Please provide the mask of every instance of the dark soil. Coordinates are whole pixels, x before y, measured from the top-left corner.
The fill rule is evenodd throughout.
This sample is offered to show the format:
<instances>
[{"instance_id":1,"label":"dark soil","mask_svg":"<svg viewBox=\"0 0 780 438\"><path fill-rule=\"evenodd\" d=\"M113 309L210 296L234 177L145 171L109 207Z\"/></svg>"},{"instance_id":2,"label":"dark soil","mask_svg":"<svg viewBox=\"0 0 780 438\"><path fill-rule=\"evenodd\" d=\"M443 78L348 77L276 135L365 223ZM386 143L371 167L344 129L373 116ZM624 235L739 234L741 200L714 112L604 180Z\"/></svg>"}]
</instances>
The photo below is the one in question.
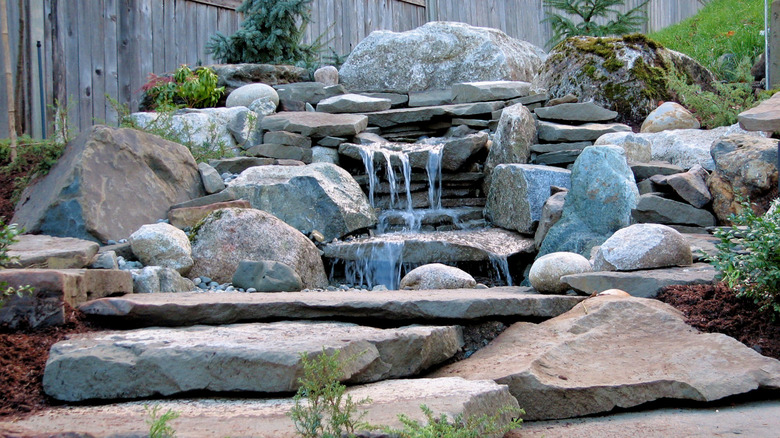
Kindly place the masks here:
<instances>
[{"instance_id":1,"label":"dark soil","mask_svg":"<svg viewBox=\"0 0 780 438\"><path fill-rule=\"evenodd\" d=\"M0 328L0 417L39 410L51 404L42 389L42 381L44 368L51 346L73 334L86 332L94 330L92 326L85 322L84 315L66 305L66 324L58 327L52 327L35 331L25 330L10 332L6 329Z\"/></svg>"},{"instance_id":2,"label":"dark soil","mask_svg":"<svg viewBox=\"0 0 780 438\"><path fill-rule=\"evenodd\" d=\"M768 312L760 312L757 305L750 300L739 298L723 283L714 285L672 286L666 288L659 294L658 299L675 307L685 315L687 323L701 331L722 333L732 337L762 354L780 360L780 322L772 322L772 315Z\"/></svg>"},{"instance_id":3,"label":"dark soil","mask_svg":"<svg viewBox=\"0 0 780 438\"><path fill-rule=\"evenodd\" d=\"M10 223L14 213L14 205L11 201L12 196L16 188L16 178L25 174L24 172L13 172L15 173L0 171L0 218L6 224Z\"/></svg>"}]
</instances>

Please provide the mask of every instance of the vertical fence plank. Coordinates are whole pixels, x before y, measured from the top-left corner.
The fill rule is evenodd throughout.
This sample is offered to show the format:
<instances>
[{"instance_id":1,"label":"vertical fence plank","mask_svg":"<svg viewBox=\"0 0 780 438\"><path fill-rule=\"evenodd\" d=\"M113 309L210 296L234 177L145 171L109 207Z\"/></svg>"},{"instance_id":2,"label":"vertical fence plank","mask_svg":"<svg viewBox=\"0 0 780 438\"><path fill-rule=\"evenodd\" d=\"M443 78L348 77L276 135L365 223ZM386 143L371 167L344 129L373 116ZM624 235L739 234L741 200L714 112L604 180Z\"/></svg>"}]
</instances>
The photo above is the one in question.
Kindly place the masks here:
<instances>
[{"instance_id":1,"label":"vertical fence plank","mask_svg":"<svg viewBox=\"0 0 780 438\"><path fill-rule=\"evenodd\" d=\"M93 123L106 123L106 109L105 88L105 61L104 57L106 41L106 9L105 0L98 0L95 8L88 13L93 19L91 38L91 72L92 94L92 117Z\"/></svg>"},{"instance_id":2,"label":"vertical fence plank","mask_svg":"<svg viewBox=\"0 0 780 438\"><path fill-rule=\"evenodd\" d=\"M105 94L118 102L119 98L118 92L119 88L118 75L117 42L117 0L105 0L104 6L105 10L104 16L105 20L104 34L105 38L103 43ZM117 125L119 121L117 112L109 105L106 109L106 122L110 125Z\"/></svg>"}]
</instances>

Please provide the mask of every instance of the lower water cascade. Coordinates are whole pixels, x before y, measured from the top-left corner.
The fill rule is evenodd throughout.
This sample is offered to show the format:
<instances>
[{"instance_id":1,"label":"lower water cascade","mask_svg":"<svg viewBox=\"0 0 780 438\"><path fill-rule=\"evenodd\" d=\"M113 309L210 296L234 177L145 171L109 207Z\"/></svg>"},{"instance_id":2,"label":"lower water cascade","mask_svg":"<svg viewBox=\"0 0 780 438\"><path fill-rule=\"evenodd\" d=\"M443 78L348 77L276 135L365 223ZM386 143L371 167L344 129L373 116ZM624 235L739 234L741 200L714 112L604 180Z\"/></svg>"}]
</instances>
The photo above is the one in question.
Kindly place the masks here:
<instances>
[{"instance_id":1,"label":"lower water cascade","mask_svg":"<svg viewBox=\"0 0 780 438\"><path fill-rule=\"evenodd\" d=\"M371 238L366 239L355 249L351 260L335 259L331 269L331 278L335 277L334 268L335 264L343 265L344 280L351 286L373 289L380 285L392 290L399 289L401 278L411 269L421 264L419 260L405 261L404 253L408 240L414 240L417 245L439 232L425 227L425 223L447 223L451 230L472 230L485 227L481 207L446 208L442 206L443 188L442 161L444 149L443 145L414 145L414 154L426 153L424 178L414 178L417 192L422 189L421 183L427 185L427 199L413 196L413 175L409 152L401 148L391 148L378 144L359 146L360 157L366 172L367 194L371 206L378 210L376 229L371 231ZM504 256L491 255L486 267L493 282L500 284L513 285L508 259ZM479 214L479 221L473 218L476 209ZM381 192L386 196L380 207ZM421 168L422 164L418 158L416 168ZM415 209L415 203L425 205ZM432 263L441 261L437 259L425 263Z\"/></svg>"}]
</instances>

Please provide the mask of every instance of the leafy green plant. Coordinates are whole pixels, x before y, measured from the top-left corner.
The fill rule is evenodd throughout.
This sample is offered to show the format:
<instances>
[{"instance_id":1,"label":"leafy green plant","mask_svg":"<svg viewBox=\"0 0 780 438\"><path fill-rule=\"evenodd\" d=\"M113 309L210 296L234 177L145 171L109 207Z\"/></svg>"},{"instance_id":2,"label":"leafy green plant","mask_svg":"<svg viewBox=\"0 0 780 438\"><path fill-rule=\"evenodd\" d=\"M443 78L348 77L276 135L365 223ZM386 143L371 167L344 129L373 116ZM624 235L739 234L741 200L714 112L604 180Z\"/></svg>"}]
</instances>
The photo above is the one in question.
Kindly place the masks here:
<instances>
[{"instance_id":1,"label":"leafy green plant","mask_svg":"<svg viewBox=\"0 0 780 438\"><path fill-rule=\"evenodd\" d=\"M312 0L245 0L237 10L246 17L238 31L229 37L219 32L211 38L206 47L208 52L213 54L216 59L224 63L252 63L291 64L309 66L316 62L321 45L319 38L312 44L302 44L307 25L312 21L310 11Z\"/></svg>"},{"instance_id":2,"label":"leafy green plant","mask_svg":"<svg viewBox=\"0 0 780 438\"><path fill-rule=\"evenodd\" d=\"M224 92L225 87L217 87L218 77L212 69L204 67L200 67L193 72L187 65L181 65L171 77L150 74L148 81L142 88L153 103L152 108L166 110L184 107L195 108L215 107Z\"/></svg>"},{"instance_id":3,"label":"leafy green plant","mask_svg":"<svg viewBox=\"0 0 780 438\"><path fill-rule=\"evenodd\" d=\"M403 425L401 429L382 427L383 432L398 438L426 438L430 437L453 438L479 438L487 436L499 435L503 436L506 432L522 427L522 419L516 418L506 425L501 425L499 421L500 417L508 413L519 415L524 414L523 410L511 412L513 409L505 408L493 415L473 416L465 420L462 415L458 415L451 422L444 413L438 417L425 405L421 405L421 409L426 419L425 425L402 414L398 416Z\"/></svg>"},{"instance_id":4,"label":"leafy green plant","mask_svg":"<svg viewBox=\"0 0 780 438\"><path fill-rule=\"evenodd\" d=\"M547 46L552 47L568 37L581 35L598 36L617 36L636 32L647 19L645 8L649 0L644 1L623 14L614 7L625 4L625 0L544 0L544 6L548 9L560 10L563 14L549 12L544 21L550 23L553 34ZM615 16L611 20L605 21L611 16ZM572 16L579 17L576 19L569 18Z\"/></svg>"},{"instance_id":5,"label":"leafy green plant","mask_svg":"<svg viewBox=\"0 0 780 438\"><path fill-rule=\"evenodd\" d=\"M746 82L729 83L713 82L714 92L703 90L700 85L689 83L686 77L672 68L668 72L666 76L667 86L675 100L693 112L699 119L704 128L710 129L722 126L727 126L736 123L738 114L757 105L759 101L753 92L751 84Z\"/></svg>"},{"instance_id":6,"label":"leafy green plant","mask_svg":"<svg viewBox=\"0 0 780 438\"><path fill-rule=\"evenodd\" d=\"M12 224L6 225L0 217L0 268L3 268L13 261L13 258L8 255L8 248L14 243L18 241L17 236L24 231L20 230L16 224Z\"/></svg>"},{"instance_id":7,"label":"leafy green plant","mask_svg":"<svg viewBox=\"0 0 780 438\"><path fill-rule=\"evenodd\" d=\"M175 429L168 423L173 420L179 417L179 413L170 409L163 413L161 413L161 406L156 404L155 406L144 405L144 409L148 417L146 422L150 429L149 434L149 438L171 438L175 437Z\"/></svg>"},{"instance_id":8,"label":"leafy green plant","mask_svg":"<svg viewBox=\"0 0 780 438\"><path fill-rule=\"evenodd\" d=\"M359 406L370 403L370 399L366 398L355 402L349 394L345 396L346 388L340 381L344 375L343 365L339 360L339 351L329 354L323 349L322 353L311 359L306 353L301 355L303 370L303 376L299 379L300 387L294 398L295 403L289 414L295 426L296 432L305 438L340 438L345 434L353 437L355 429L360 424L365 413L357 413Z\"/></svg>"},{"instance_id":9,"label":"leafy green plant","mask_svg":"<svg viewBox=\"0 0 780 438\"><path fill-rule=\"evenodd\" d=\"M733 224L730 228L721 228L715 231L715 236L721 241L715 245L718 252L708 260L721 272L722 280L731 288L736 291L738 297L744 297L752 300L759 305L761 310L771 309L775 318L780 315L780 199L774 199L768 213L762 216L755 213L749 201L741 200L741 211L729 218Z\"/></svg>"}]
</instances>

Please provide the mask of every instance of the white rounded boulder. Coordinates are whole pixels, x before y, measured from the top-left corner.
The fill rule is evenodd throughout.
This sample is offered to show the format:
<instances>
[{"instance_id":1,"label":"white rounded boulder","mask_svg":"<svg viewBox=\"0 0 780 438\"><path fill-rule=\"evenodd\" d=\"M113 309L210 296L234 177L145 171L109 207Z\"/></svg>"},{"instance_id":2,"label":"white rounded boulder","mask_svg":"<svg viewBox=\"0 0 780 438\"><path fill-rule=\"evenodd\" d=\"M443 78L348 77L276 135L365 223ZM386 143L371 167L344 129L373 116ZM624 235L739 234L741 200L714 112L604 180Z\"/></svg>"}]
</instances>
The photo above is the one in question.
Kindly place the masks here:
<instances>
[{"instance_id":1,"label":"white rounded boulder","mask_svg":"<svg viewBox=\"0 0 780 438\"><path fill-rule=\"evenodd\" d=\"M569 289L569 285L561 281L562 276L592 271L590 262L580 254L568 252L555 252L543 256L537 259L533 264L529 272L529 280L533 288L542 293L562 293Z\"/></svg>"},{"instance_id":2,"label":"white rounded boulder","mask_svg":"<svg viewBox=\"0 0 780 438\"><path fill-rule=\"evenodd\" d=\"M593 267L595 271L625 271L676 266L687 266L692 264L692 254L690 245L682 234L670 227L658 224L635 224L617 231L603 243L596 253L593 260Z\"/></svg>"},{"instance_id":3,"label":"white rounded boulder","mask_svg":"<svg viewBox=\"0 0 780 438\"><path fill-rule=\"evenodd\" d=\"M460 269L442 264L438 263L434 263L421 266L410 271L400 282L400 288L410 290L446 289L469 288L474 288L476 285L476 281L471 275Z\"/></svg>"},{"instance_id":4,"label":"white rounded boulder","mask_svg":"<svg viewBox=\"0 0 780 438\"><path fill-rule=\"evenodd\" d=\"M700 123L692 113L681 105L675 102L665 102L650 113L644 121L640 129L641 133L651 133L677 129L700 129Z\"/></svg>"},{"instance_id":5,"label":"white rounded boulder","mask_svg":"<svg viewBox=\"0 0 780 438\"><path fill-rule=\"evenodd\" d=\"M266 97L278 107L279 101L279 97L277 91L271 86L261 83L254 83L239 87L228 95L226 102L226 107L233 107L240 106L249 107L255 100Z\"/></svg>"},{"instance_id":6,"label":"white rounded boulder","mask_svg":"<svg viewBox=\"0 0 780 438\"><path fill-rule=\"evenodd\" d=\"M187 274L193 266L193 260L191 256L191 246L187 235L181 230L167 223L156 223L142 226L130 236L129 241L133 252L145 266L160 266L173 269L183 275Z\"/></svg>"}]
</instances>

